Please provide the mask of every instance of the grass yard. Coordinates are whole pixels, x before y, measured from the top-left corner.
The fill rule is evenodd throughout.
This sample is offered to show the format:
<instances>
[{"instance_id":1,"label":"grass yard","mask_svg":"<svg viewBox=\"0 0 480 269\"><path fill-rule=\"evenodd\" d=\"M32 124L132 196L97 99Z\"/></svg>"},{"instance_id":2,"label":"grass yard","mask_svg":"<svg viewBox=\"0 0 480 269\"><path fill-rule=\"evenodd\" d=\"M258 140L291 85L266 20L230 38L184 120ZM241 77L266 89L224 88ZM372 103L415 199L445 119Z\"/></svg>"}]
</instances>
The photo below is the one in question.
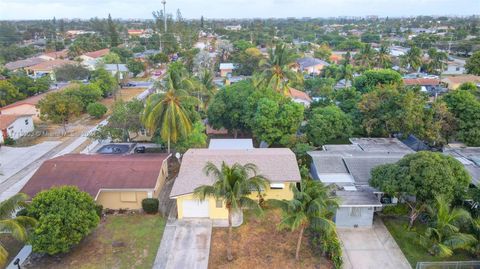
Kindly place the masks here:
<instances>
[{"instance_id":1,"label":"grass yard","mask_svg":"<svg viewBox=\"0 0 480 269\"><path fill-rule=\"evenodd\" d=\"M87 269L106 268L152 268L165 225L165 220L158 215L152 215L134 214L132 215L109 215L101 223L97 229L69 253L53 257L45 257L35 261L25 268L81 268Z\"/></svg>"},{"instance_id":2,"label":"grass yard","mask_svg":"<svg viewBox=\"0 0 480 269\"><path fill-rule=\"evenodd\" d=\"M276 226L280 220L280 213L276 210L267 210L264 217L257 217L250 214L246 213L244 217L244 224L237 228L233 229L233 249L234 261L228 262L226 258L226 244L227 228L213 228L209 261L209 268L230 268L243 269L266 268L331 268L331 264L328 260L313 253L310 248L307 236L303 238L302 246L300 256L300 262L295 262L295 250L298 237L298 231L291 232L287 230L279 231Z\"/></svg>"},{"instance_id":3,"label":"grass yard","mask_svg":"<svg viewBox=\"0 0 480 269\"><path fill-rule=\"evenodd\" d=\"M405 218L383 217L382 219L385 225L399 246L413 268L415 268L417 262L424 261L466 261L475 260L467 252L461 251L455 251L453 256L446 258L435 257L429 254L427 250L417 243L418 241L418 237L417 232L423 233L426 228L426 226L417 222L411 232L406 229L409 221Z\"/></svg>"}]
</instances>

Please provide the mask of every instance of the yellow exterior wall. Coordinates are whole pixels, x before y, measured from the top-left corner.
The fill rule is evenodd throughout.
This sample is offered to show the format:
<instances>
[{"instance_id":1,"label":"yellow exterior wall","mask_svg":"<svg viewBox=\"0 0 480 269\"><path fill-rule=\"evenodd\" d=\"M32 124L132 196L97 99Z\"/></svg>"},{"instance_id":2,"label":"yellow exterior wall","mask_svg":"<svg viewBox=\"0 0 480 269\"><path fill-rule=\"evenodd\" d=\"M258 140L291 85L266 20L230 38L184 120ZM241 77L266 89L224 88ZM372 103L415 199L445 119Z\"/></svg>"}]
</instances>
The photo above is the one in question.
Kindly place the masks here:
<instances>
[{"instance_id":1,"label":"yellow exterior wall","mask_svg":"<svg viewBox=\"0 0 480 269\"><path fill-rule=\"evenodd\" d=\"M284 183L285 187L282 189L272 189L268 188L264 193L264 200L272 199L276 199L283 200L281 199L289 200L293 198L293 193L290 188L290 185L296 183ZM228 212L224 204L222 208L216 208L216 202L214 198L208 198L209 204L209 219L228 219ZM198 200L191 194L186 195L180 196L176 198L177 202L177 207L178 219L183 219L183 200ZM252 199L258 199L257 194L251 194L250 197Z\"/></svg>"},{"instance_id":2,"label":"yellow exterior wall","mask_svg":"<svg viewBox=\"0 0 480 269\"><path fill-rule=\"evenodd\" d=\"M148 197L148 192L146 191L101 191L97 198L97 203L102 205L106 209L142 209L142 200ZM131 198L132 194L135 194L135 201L122 201L127 197ZM124 198L122 199L122 195Z\"/></svg>"}]
</instances>

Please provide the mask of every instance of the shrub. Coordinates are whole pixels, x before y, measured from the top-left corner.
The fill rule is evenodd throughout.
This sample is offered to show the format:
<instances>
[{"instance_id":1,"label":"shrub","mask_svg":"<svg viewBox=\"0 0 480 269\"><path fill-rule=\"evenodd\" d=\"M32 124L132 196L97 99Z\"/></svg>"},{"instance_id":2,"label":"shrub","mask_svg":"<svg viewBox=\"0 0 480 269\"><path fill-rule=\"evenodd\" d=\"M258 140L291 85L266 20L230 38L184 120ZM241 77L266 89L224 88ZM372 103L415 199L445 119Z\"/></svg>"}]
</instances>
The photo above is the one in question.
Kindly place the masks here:
<instances>
[{"instance_id":1,"label":"shrub","mask_svg":"<svg viewBox=\"0 0 480 269\"><path fill-rule=\"evenodd\" d=\"M103 205L97 204L95 207L96 212L97 214L100 218L102 217L103 209Z\"/></svg>"},{"instance_id":2,"label":"shrub","mask_svg":"<svg viewBox=\"0 0 480 269\"><path fill-rule=\"evenodd\" d=\"M322 255L326 255L333 263L333 268L338 269L342 268L343 263L342 252L340 241L338 235L335 230L331 232L320 231L315 229L311 229L311 243L315 251L320 251Z\"/></svg>"},{"instance_id":3,"label":"shrub","mask_svg":"<svg viewBox=\"0 0 480 269\"><path fill-rule=\"evenodd\" d=\"M405 204L402 204L398 203L400 204L389 206L384 206L381 212L385 215L396 216L403 216L408 215L409 211L410 211L409 207Z\"/></svg>"},{"instance_id":4,"label":"shrub","mask_svg":"<svg viewBox=\"0 0 480 269\"><path fill-rule=\"evenodd\" d=\"M71 186L63 186L61 187L56 187L40 192L33 198L28 211L30 216L38 220L38 224L34 230L31 238L31 242L34 252L45 253L51 255L68 252L72 247L76 245L92 231L99 224L99 218L96 211L96 205L94 200L88 193L80 191L77 187Z\"/></svg>"},{"instance_id":5,"label":"shrub","mask_svg":"<svg viewBox=\"0 0 480 269\"><path fill-rule=\"evenodd\" d=\"M149 214L154 214L158 212L159 204L159 200L155 198L146 198L142 200L142 207L145 212Z\"/></svg>"},{"instance_id":6,"label":"shrub","mask_svg":"<svg viewBox=\"0 0 480 269\"><path fill-rule=\"evenodd\" d=\"M4 144L7 145L13 145L15 144L15 140L14 139L10 137L6 137L4 140Z\"/></svg>"},{"instance_id":7,"label":"shrub","mask_svg":"<svg viewBox=\"0 0 480 269\"><path fill-rule=\"evenodd\" d=\"M87 107L87 113L93 117L97 118L97 119L102 117L107 111L107 107L100 103L96 102L94 103L90 103Z\"/></svg>"}]
</instances>

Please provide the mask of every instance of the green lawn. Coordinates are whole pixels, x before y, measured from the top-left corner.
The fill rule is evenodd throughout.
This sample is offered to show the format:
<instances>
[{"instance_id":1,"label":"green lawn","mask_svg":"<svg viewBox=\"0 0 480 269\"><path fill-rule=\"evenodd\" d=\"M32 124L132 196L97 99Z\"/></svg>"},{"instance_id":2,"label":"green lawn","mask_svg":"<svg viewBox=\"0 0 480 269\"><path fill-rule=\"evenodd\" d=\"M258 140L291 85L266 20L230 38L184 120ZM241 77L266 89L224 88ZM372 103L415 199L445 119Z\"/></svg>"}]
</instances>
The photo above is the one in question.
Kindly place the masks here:
<instances>
[{"instance_id":1,"label":"green lawn","mask_svg":"<svg viewBox=\"0 0 480 269\"><path fill-rule=\"evenodd\" d=\"M29 268L78 268L82 269L119 268L152 268L165 226L165 220L158 215L132 214L134 215L108 215L95 231L69 253L61 256L44 258L33 264Z\"/></svg>"},{"instance_id":2,"label":"green lawn","mask_svg":"<svg viewBox=\"0 0 480 269\"><path fill-rule=\"evenodd\" d=\"M408 220L403 218L402 219L389 217L383 217L382 219L387 228L399 246L413 268L415 268L417 262L424 261L465 261L475 260L468 253L461 251L456 251L453 256L446 258L442 258L431 256L425 248L418 244L418 237L417 232L423 233L427 226L417 223L412 231L408 231L406 228L408 224Z\"/></svg>"}]
</instances>

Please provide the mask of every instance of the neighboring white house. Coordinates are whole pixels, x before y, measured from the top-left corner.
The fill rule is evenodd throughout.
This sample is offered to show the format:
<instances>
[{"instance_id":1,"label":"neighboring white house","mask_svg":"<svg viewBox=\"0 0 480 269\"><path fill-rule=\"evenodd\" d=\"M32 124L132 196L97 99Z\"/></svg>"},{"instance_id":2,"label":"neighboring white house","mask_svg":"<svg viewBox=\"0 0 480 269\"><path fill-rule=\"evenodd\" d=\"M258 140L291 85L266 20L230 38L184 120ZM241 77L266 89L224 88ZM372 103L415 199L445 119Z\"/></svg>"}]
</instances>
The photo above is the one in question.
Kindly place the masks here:
<instances>
[{"instance_id":1,"label":"neighboring white house","mask_svg":"<svg viewBox=\"0 0 480 269\"><path fill-rule=\"evenodd\" d=\"M9 137L15 140L33 131L34 130L34 126L33 122L32 115L8 115L0 114L0 143L3 143L6 138Z\"/></svg>"},{"instance_id":2,"label":"neighboring white house","mask_svg":"<svg viewBox=\"0 0 480 269\"><path fill-rule=\"evenodd\" d=\"M121 80L127 77L128 77L129 70L126 65L127 64L105 64L104 67L111 75L115 77L117 73L118 70L119 74L119 79Z\"/></svg>"},{"instance_id":3,"label":"neighboring white house","mask_svg":"<svg viewBox=\"0 0 480 269\"><path fill-rule=\"evenodd\" d=\"M225 26L225 29L228 30L234 31L238 31L242 29L242 26L240 25L228 25L230 26Z\"/></svg>"},{"instance_id":4,"label":"neighboring white house","mask_svg":"<svg viewBox=\"0 0 480 269\"><path fill-rule=\"evenodd\" d=\"M466 62L464 60L456 59L452 61L449 61L447 64L447 68L442 73L442 75L461 75L465 73L466 72L465 68L465 64Z\"/></svg>"}]
</instances>

